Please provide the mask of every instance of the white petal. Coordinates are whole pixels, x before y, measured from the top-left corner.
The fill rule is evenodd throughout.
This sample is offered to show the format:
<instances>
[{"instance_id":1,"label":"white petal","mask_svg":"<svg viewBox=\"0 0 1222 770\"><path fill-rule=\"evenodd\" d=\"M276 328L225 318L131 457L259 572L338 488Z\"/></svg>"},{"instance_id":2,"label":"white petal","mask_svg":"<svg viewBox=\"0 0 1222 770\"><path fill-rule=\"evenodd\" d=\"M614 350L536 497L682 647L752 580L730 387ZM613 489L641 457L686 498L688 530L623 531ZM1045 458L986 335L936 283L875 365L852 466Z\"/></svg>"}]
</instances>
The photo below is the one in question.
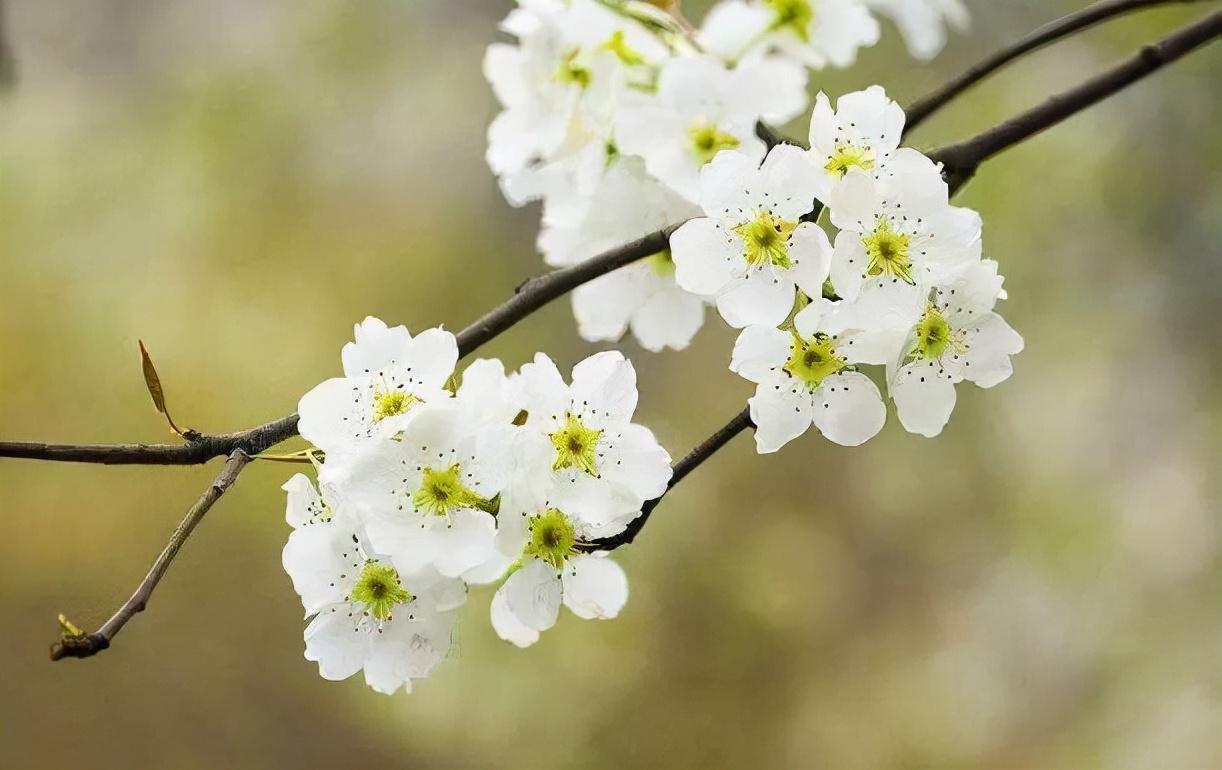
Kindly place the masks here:
<instances>
[{"instance_id":1,"label":"white petal","mask_svg":"<svg viewBox=\"0 0 1222 770\"><path fill-rule=\"evenodd\" d=\"M749 401L751 419L756 426L755 435L757 450L760 454L775 452L791 440L803 434L812 423L812 398L804 386L784 382L775 384L759 384L755 394Z\"/></svg>"},{"instance_id":2,"label":"white petal","mask_svg":"<svg viewBox=\"0 0 1222 770\"><path fill-rule=\"evenodd\" d=\"M739 335L734 346L730 366L730 370L755 383L774 382L783 376L780 369L789 357L792 347L792 335L771 326L747 326Z\"/></svg>"},{"instance_id":3,"label":"white petal","mask_svg":"<svg viewBox=\"0 0 1222 770\"><path fill-rule=\"evenodd\" d=\"M629 266L600 277L577 288L572 294L572 306L582 338L591 342L619 340L625 333L632 315L644 301L642 294L643 287L636 270Z\"/></svg>"},{"instance_id":4,"label":"white petal","mask_svg":"<svg viewBox=\"0 0 1222 770\"><path fill-rule=\"evenodd\" d=\"M768 191L768 200L774 213L783 219L794 221L813 209L820 178L823 172L812 164L807 151L792 145L782 144L772 148L759 170L759 192Z\"/></svg>"},{"instance_id":5,"label":"white petal","mask_svg":"<svg viewBox=\"0 0 1222 770\"><path fill-rule=\"evenodd\" d=\"M775 326L783 322L792 309L794 301L794 284L785 272L766 268L756 268L747 272L745 276L716 296L716 304L719 312L727 323L737 329L756 324Z\"/></svg>"},{"instance_id":6,"label":"white petal","mask_svg":"<svg viewBox=\"0 0 1222 770\"><path fill-rule=\"evenodd\" d=\"M528 412L530 424L550 427L551 421L568 410L571 403L569 388L553 361L542 353L537 353L533 362L522 366L517 376L512 378L510 387L511 399L516 406Z\"/></svg>"},{"instance_id":7,"label":"white petal","mask_svg":"<svg viewBox=\"0 0 1222 770\"><path fill-rule=\"evenodd\" d=\"M741 241L724 230L718 222L709 218L697 218L684 223L670 238L671 251L676 268L675 278L679 286L688 291L700 295L710 296L716 294L737 277L746 272L747 264L743 258Z\"/></svg>"},{"instance_id":8,"label":"white petal","mask_svg":"<svg viewBox=\"0 0 1222 770\"><path fill-rule=\"evenodd\" d=\"M488 560L495 553L495 538L496 534L495 519L487 512L470 509L461 509L450 514L449 522L433 527L431 543L433 551L431 560L439 572L448 577L456 577Z\"/></svg>"},{"instance_id":9,"label":"white petal","mask_svg":"<svg viewBox=\"0 0 1222 770\"><path fill-rule=\"evenodd\" d=\"M856 300L865 281L868 256L859 233L849 230L842 230L837 234L830 271L830 276L836 293L845 300Z\"/></svg>"},{"instance_id":10,"label":"white petal","mask_svg":"<svg viewBox=\"0 0 1222 770\"><path fill-rule=\"evenodd\" d=\"M636 372L631 362L617 351L604 351L588 357L573 367L570 390L573 411L580 416L586 426L595 429L601 429L605 426L623 424L631 419L637 404Z\"/></svg>"},{"instance_id":11,"label":"white petal","mask_svg":"<svg viewBox=\"0 0 1222 770\"><path fill-rule=\"evenodd\" d=\"M707 216L719 219L730 219L741 222L754 216L756 207L755 191L760 177L760 173L757 160L743 153L732 151L723 151L702 168L700 178L701 190L700 203Z\"/></svg>"},{"instance_id":12,"label":"white petal","mask_svg":"<svg viewBox=\"0 0 1222 770\"><path fill-rule=\"evenodd\" d=\"M345 559L341 554L346 546L349 553L354 550L350 543L337 542L337 537L348 538L349 532L340 532L338 523L334 521L300 528L292 532L282 552L282 563L302 601L306 616L316 613L324 606L341 600L351 581L343 581L340 576L352 572L352 559Z\"/></svg>"},{"instance_id":13,"label":"white petal","mask_svg":"<svg viewBox=\"0 0 1222 770\"><path fill-rule=\"evenodd\" d=\"M411 349L404 360L407 374L411 381L423 387L441 389L454 371L458 357L458 351L456 339L453 334L440 328L426 329L412 340Z\"/></svg>"},{"instance_id":14,"label":"white petal","mask_svg":"<svg viewBox=\"0 0 1222 770\"><path fill-rule=\"evenodd\" d=\"M1024 346L1023 338L998 314L990 313L977 319L967 328L969 350L962 354L954 354L949 351L944 356L944 366L952 376L972 381L982 388L989 388L1007 379L1013 373L1010 356L1020 353Z\"/></svg>"},{"instance_id":15,"label":"white petal","mask_svg":"<svg viewBox=\"0 0 1222 770\"><path fill-rule=\"evenodd\" d=\"M286 522L295 529L312 523L322 514L323 504L321 497L308 477L300 473L296 473L281 488L287 493L286 508Z\"/></svg>"},{"instance_id":16,"label":"white petal","mask_svg":"<svg viewBox=\"0 0 1222 770\"><path fill-rule=\"evenodd\" d=\"M556 569L544 562L535 558L508 578L503 587L507 609L523 625L536 631L546 630L555 624L561 602L561 581Z\"/></svg>"},{"instance_id":17,"label":"white petal","mask_svg":"<svg viewBox=\"0 0 1222 770\"><path fill-rule=\"evenodd\" d=\"M368 639L366 634L353 631L352 619L348 617L348 605L332 605L317 615L305 629L305 659L319 663L319 674L325 679L335 681L346 679L361 669L364 663L368 647Z\"/></svg>"},{"instance_id":18,"label":"white petal","mask_svg":"<svg viewBox=\"0 0 1222 770\"><path fill-rule=\"evenodd\" d=\"M867 376L859 372L846 372L825 378L814 394L814 423L824 436L835 443L845 446L858 446L876 435L885 423L886 409L877 387Z\"/></svg>"},{"instance_id":19,"label":"white petal","mask_svg":"<svg viewBox=\"0 0 1222 770\"><path fill-rule=\"evenodd\" d=\"M521 648L529 647L539 640L539 631L524 625L509 608L506 588L503 584L495 594L491 603L490 612L492 626L499 637Z\"/></svg>"},{"instance_id":20,"label":"white petal","mask_svg":"<svg viewBox=\"0 0 1222 770\"><path fill-rule=\"evenodd\" d=\"M833 249L824 231L815 223L802 223L795 229L790 241L790 256L794 263L793 268L788 273L792 279L809 297L818 298L822 296L823 285L829 274L832 259Z\"/></svg>"},{"instance_id":21,"label":"white petal","mask_svg":"<svg viewBox=\"0 0 1222 770\"><path fill-rule=\"evenodd\" d=\"M954 384L936 361L915 361L900 368L890 387L890 394L896 405L898 416L907 431L930 437L937 436L947 423L955 405L956 395Z\"/></svg>"},{"instance_id":22,"label":"white petal","mask_svg":"<svg viewBox=\"0 0 1222 770\"><path fill-rule=\"evenodd\" d=\"M610 619L617 616L628 600L628 582L623 569L609 558L588 554L572 558L566 564L562 573L563 599L565 605L576 615L584 619Z\"/></svg>"},{"instance_id":23,"label":"white petal","mask_svg":"<svg viewBox=\"0 0 1222 770\"><path fill-rule=\"evenodd\" d=\"M603 477L629 491L637 503L635 507L639 507L639 503L659 496L664 493L672 474L671 458L649 429L637 424L629 424L618 431L613 441L609 442L604 455L598 463Z\"/></svg>"},{"instance_id":24,"label":"white petal","mask_svg":"<svg viewBox=\"0 0 1222 770\"><path fill-rule=\"evenodd\" d=\"M665 348L680 350L687 347L703 323L705 303L702 299L675 286L669 289L657 291L636 311L631 320L631 327L634 336L646 350L657 352Z\"/></svg>"},{"instance_id":25,"label":"white petal","mask_svg":"<svg viewBox=\"0 0 1222 770\"><path fill-rule=\"evenodd\" d=\"M357 377L384 369L404 360L410 347L412 337L404 326L389 328L379 319L370 316L354 328L354 342L346 343L341 352L344 372L349 377Z\"/></svg>"}]
</instances>

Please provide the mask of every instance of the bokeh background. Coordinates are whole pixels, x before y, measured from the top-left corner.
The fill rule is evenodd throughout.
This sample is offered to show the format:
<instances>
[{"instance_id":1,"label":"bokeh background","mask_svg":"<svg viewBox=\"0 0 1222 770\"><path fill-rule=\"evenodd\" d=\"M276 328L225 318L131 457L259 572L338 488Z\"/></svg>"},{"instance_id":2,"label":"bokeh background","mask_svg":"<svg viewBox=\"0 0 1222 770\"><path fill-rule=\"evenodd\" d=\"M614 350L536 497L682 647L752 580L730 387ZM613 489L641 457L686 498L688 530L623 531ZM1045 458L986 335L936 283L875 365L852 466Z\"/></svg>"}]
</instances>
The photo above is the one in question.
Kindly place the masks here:
<instances>
[{"instance_id":1,"label":"bokeh background","mask_svg":"<svg viewBox=\"0 0 1222 770\"><path fill-rule=\"evenodd\" d=\"M473 593L452 658L410 696L381 697L357 681L326 683L302 657L300 605L281 566L284 465L256 465L208 516L143 614L97 659L49 663L57 611L93 629L126 597L215 468L118 468L0 460L0 768L707 768L1222 768L1222 561L1219 556L1222 436L1222 131L1222 46L1204 51L987 165L960 199L985 214L987 253L1001 261L1012 297L1002 310L1028 340L1012 379L989 393L965 385L951 426L934 442L905 434L895 420L869 446L847 451L810 435L764 460L742 436L675 491L638 543L618 554L632 578L632 601L616 622L562 621L527 652L497 640L486 622L488 590ZM367 313L412 327L460 327L543 268L532 246L539 212L507 207L482 159L485 128L496 109L479 64L510 2L423 0L7 0L5 26L17 63L17 83L0 96L0 437L57 441L169 440L142 386L136 340L148 343L179 421L209 432L241 428L291 412L300 393L338 371L338 349ZM1101 68L1206 8L1174 7L1131 17L1040 54L964 98L913 136L921 147L964 138ZM751 387L725 370L732 333L713 317L688 351L653 356L623 342L639 368L642 419L677 457L739 409ZM850 71L818 73L811 84L834 94L879 82L906 103L991 50L1080 2L974 0L975 27L928 66L908 59L894 29ZM481 350L516 366L541 349L568 366L589 353L561 300Z\"/></svg>"}]
</instances>

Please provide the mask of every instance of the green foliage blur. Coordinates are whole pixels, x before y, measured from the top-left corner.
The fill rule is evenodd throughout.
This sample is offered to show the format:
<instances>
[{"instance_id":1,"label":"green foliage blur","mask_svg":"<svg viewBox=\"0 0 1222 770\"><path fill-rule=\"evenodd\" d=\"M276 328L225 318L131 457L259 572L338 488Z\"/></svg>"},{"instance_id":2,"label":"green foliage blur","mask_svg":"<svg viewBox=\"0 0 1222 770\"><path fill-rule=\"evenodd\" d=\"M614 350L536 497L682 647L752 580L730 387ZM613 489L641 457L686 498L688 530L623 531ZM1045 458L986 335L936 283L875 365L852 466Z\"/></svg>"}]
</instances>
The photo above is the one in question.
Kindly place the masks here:
<instances>
[{"instance_id":1,"label":"green foliage blur","mask_svg":"<svg viewBox=\"0 0 1222 770\"><path fill-rule=\"evenodd\" d=\"M486 620L490 590L473 591L451 659L410 696L381 697L357 681L326 683L303 657L301 607L278 560L286 534L281 486L293 467L259 463L207 517L153 598L110 649L92 660L48 662L58 611L92 629L124 600L218 464L200 468L107 467L0 460L0 769L163 768L843 768L1216 768L1222 766L1222 562L1219 558L1222 436L1222 150L1221 47L1205 50L987 165L959 199L985 215L987 254L999 260L1012 298L1000 308L1028 341L1012 379L988 393L965 385L949 429L937 441L906 435L895 419L869 446L848 451L809 435L766 459L742 436L675 491L637 544L620 552L634 592L620 620L584 623L568 616L525 652L497 640ZM495 105L479 66L510 1L334 0L103 1L9 0L4 9L18 80L0 96L0 438L60 441L172 441L143 386L137 338L148 345L178 423L215 433L286 415L306 389L339 371L339 348L367 313L417 329L440 323L457 330L544 267L532 247L539 211L506 206L481 156ZM964 138L1099 70L1207 8L1173 7L1130 17L1035 56L961 99L912 138L924 148ZM740 409L751 387L725 370L733 334L712 316L690 350L656 356L622 343L638 365L641 418L677 457ZM878 82L904 104L1019 34L1081 5L1069 0L971 0L976 27L928 65L909 60L894 29L849 72L816 73L811 84L833 95ZM559 301L482 350L515 367L542 349L567 367L596 349L578 339L566 301Z\"/></svg>"}]
</instances>

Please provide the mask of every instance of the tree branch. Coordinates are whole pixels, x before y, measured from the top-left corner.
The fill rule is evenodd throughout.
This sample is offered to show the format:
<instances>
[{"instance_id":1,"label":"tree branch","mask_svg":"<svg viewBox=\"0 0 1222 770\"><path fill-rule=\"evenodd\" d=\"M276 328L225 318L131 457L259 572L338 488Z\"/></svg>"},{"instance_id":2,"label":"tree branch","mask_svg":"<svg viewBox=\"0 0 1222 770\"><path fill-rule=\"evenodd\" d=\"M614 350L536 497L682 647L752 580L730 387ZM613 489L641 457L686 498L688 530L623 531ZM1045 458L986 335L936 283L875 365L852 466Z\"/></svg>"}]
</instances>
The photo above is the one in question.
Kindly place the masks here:
<instances>
[{"instance_id":1,"label":"tree branch","mask_svg":"<svg viewBox=\"0 0 1222 770\"><path fill-rule=\"evenodd\" d=\"M1222 12L1217 12L1182 28L1163 40L1145 47L1131 58L1075 88L1052 97L1042 104L968 140L933 152L930 157L944 164L944 174L953 190L957 190L973 176L981 163L1001 152L1032 137L1112 95L1222 35Z\"/></svg>"},{"instance_id":2,"label":"tree branch","mask_svg":"<svg viewBox=\"0 0 1222 770\"><path fill-rule=\"evenodd\" d=\"M910 132L957 96L1019 58L1069 36L1116 17L1155 6L1199 2L1204 0L1103 0L1042 26L1015 43L987 57L935 91L915 101L905 110L907 118L904 133Z\"/></svg>"},{"instance_id":3,"label":"tree branch","mask_svg":"<svg viewBox=\"0 0 1222 770\"><path fill-rule=\"evenodd\" d=\"M252 457L296 435L298 415L294 413L278 420L243 431L213 436L205 436L180 444L50 444L38 442L0 442L0 457L107 464L180 465L203 464L216 457L225 456L239 450ZM456 334L460 355L464 357L545 305L583 284L621 267L666 249L672 232L678 228L677 224L649 234L635 241L606 251L585 262L532 278L519 286L512 297Z\"/></svg>"},{"instance_id":4,"label":"tree branch","mask_svg":"<svg viewBox=\"0 0 1222 770\"><path fill-rule=\"evenodd\" d=\"M1075 89L1053 98L1046 103L968 141L934 153L930 156L947 164L944 170L951 196L958 192L982 162L1078 112L1091 106L1127 85L1153 72L1216 37L1222 36L1222 13L1217 13L1180 30L1157 44L1145 47L1137 56ZM691 472L748 427L754 427L748 409L744 409L677 463L671 481L662 496L646 502L639 517L633 520L625 531L617 535L596 540L580 547L584 551L610 551L632 542L648 522L652 512L669 491ZM972 173L962 174L963 168L970 168Z\"/></svg>"},{"instance_id":5,"label":"tree branch","mask_svg":"<svg viewBox=\"0 0 1222 770\"><path fill-rule=\"evenodd\" d=\"M96 632L78 635L66 635L51 647L50 656L53 661L68 657L84 658L92 656L108 648L112 640L135 615L144 610L153 592L185 542L209 510L234 483L241 472L252 458L241 450L235 450L219 474L186 514L134 593Z\"/></svg>"}]
</instances>

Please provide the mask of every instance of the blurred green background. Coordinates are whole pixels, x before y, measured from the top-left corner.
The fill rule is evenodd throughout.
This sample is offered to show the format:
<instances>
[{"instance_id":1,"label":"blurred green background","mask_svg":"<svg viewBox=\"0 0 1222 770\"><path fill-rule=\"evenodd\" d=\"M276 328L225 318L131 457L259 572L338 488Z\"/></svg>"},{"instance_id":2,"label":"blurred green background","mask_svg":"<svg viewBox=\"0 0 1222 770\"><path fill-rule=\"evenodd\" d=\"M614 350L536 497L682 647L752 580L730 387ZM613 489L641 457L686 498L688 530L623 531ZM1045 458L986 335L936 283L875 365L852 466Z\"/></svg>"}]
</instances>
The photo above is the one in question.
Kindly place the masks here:
<instances>
[{"instance_id":1,"label":"blurred green background","mask_svg":"<svg viewBox=\"0 0 1222 770\"><path fill-rule=\"evenodd\" d=\"M675 491L639 542L619 554L632 579L632 600L616 622L581 622L568 615L527 652L497 640L486 621L489 590L472 593L452 658L413 694L386 699L357 681L326 683L302 657L300 606L280 565L285 465L256 465L208 516L143 614L97 659L49 663L57 611L93 629L129 594L183 512L218 468L110 468L0 460L0 768L787 768L1222 768L1222 562L1218 554L1222 440L1222 230L1221 46L1202 52L988 165L960 199L985 215L987 253L1001 262L1012 298L1001 309L1028 340L1013 379L989 393L964 385L951 426L934 442L905 434L895 419L869 446L847 451L810 435L765 460L741 437ZM9 0L5 12L19 80L0 100L0 437L52 441L168 441L142 385L136 339L150 346L178 421L209 432L241 428L290 412L303 391L339 370L338 349L366 313L418 328L462 326L543 267L532 246L539 212L508 208L483 162L484 130L496 110L479 64L509 1L271 0L168 1ZM964 98L913 137L923 147L963 138L1094 72L1205 9L1175 7L1131 17L1040 54ZM712 317L690 351L652 356L624 342L640 373L641 418L677 457L739 409L751 387L725 370L733 334ZM894 29L850 71L817 73L811 85L835 94L878 82L906 103L999 45L1082 3L973 1L975 28L929 66L908 59ZM562 300L481 350L515 366L544 349L566 367L588 354Z\"/></svg>"}]
</instances>

